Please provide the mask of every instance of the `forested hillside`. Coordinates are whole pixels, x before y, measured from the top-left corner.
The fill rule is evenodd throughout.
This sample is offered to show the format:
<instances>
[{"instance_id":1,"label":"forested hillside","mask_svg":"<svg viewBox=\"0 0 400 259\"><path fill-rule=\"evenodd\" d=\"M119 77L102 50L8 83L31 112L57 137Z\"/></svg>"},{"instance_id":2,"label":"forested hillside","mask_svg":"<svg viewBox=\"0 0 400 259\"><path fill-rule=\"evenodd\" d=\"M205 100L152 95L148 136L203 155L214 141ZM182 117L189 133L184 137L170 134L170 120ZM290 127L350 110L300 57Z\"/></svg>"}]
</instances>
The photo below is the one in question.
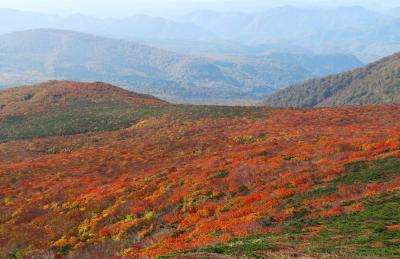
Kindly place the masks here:
<instances>
[{"instance_id":1,"label":"forested hillside","mask_svg":"<svg viewBox=\"0 0 400 259\"><path fill-rule=\"evenodd\" d=\"M361 68L352 71L339 74L318 79L309 80L302 84L295 85L282 90L269 97L266 102L269 105L277 107L314 107L356 105L383 104L400 103L400 54L398 53Z\"/></svg>"}]
</instances>

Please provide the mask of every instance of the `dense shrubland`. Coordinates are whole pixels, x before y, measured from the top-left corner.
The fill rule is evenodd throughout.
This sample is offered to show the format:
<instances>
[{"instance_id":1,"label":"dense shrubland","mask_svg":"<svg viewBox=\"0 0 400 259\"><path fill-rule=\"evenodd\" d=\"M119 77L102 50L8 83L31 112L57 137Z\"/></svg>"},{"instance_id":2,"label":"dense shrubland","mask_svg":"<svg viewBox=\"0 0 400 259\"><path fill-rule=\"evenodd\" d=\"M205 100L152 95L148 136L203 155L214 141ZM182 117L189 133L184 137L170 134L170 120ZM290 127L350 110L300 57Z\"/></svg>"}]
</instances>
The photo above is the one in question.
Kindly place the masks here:
<instances>
[{"instance_id":1,"label":"dense shrubland","mask_svg":"<svg viewBox=\"0 0 400 259\"><path fill-rule=\"evenodd\" d=\"M400 106L389 105L331 109L286 109L172 106L173 111L160 115L149 113L121 129L100 131L93 130L70 136L56 136L10 141L0 144L0 255L18 257L55 255L77 258L124 256L131 257L146 257L169 256L184 252L208 252L259 257L273 251L290 251L309 254L334 253L391 257L399 256L400 222L399 200L400 174ZM29 115L35 128L35 118L43 113Z\"/></svg>"}]
</instances>

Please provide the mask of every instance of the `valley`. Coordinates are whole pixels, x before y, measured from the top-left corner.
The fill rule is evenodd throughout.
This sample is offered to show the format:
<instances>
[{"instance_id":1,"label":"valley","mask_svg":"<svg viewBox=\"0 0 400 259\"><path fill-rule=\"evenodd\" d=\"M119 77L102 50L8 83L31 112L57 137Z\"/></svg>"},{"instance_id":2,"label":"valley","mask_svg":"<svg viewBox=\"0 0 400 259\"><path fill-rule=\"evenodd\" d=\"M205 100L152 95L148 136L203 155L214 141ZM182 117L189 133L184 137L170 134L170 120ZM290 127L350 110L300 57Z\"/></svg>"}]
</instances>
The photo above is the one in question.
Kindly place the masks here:
<instances>
[{"instance_id":1,"label":"valley","mask_svg":"<svg viewBox=\"0 0 400 259\"><path fill-rule=\"evenodd\" d=\"M315 77L344 71L363 65L358 59L351 55L281 54L257 57L247 56L196 56L169 51L128 41L107 38L70 31L39 29L0 35L0 87L4 88L26 84L32 84L50 80L103 81L115 84L134 91L153 95L171 102L193 104L224 104L253 105L262 101L265 96L283 87Z\"/></svg>"}]
</instances>

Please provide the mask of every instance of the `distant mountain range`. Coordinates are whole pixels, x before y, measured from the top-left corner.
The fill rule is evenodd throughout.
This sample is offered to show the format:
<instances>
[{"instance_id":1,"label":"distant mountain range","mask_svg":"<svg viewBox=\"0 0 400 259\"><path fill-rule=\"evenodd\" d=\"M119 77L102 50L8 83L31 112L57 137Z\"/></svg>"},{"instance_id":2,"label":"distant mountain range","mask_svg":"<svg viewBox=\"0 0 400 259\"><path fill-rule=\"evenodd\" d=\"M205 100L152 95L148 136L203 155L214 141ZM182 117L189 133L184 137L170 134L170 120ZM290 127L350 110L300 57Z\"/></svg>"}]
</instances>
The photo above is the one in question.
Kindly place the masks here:
<instances>
[{"instance_id":1,"label":"distant mountain range","mask_svg":"<svg viewBox=\"0 0 400 259\"><path fill-rule=\"evenodd\" d=\"M314 79L301 84L295 85L277 92L268 98L267 105L278 107L314 107L337 106L355 105L384 104L400 103L400 53L398 53L361 68L348 72L319 79Z\"/></svg>"},{"instance_id":2,"label":"distant mountain range","mask_svg":"<svg viewBox=\"0 0 400 259\"><path fill-rule=\"evenodd\" d=\"M25 84L30 84L52 79L60 79L84 81L105 81L140 92L154 95L169 101L183 103L248 104L260 100L264 96L273 92L277 89L318 76L336 73L355 68L361 66L361 62L351 55L323 55L278 53L255 57L233 57L229 56L199 57L190 55L180 54L122 40L117 40L68 31L42 29L12 33L0 36L0 87L7 87Z\"/></svg>"},{"instance_id":3,"label":"distant mountain range","mask_svg":"<svg viewBox=\"0 0 400 259\"><path fill-rule=\"evenodd\" d=\"M0 9L0 34L22 30L45 28L71 30L109 37L139 41L153 46L191 53L197 53L257 55L262 53L274 51L285 52L289 50L302 51L311 50L318 53L342 53L355 55L364 62L371 62L400 50L400 17L398 9L394 9L383 12L376 12L357 6L328 9L312 8L299 8L291 6L286 6L255 13L221 13L213 11L197 11L174 20L143 15L136 15L126 18L117 19L111 18L103 19L77 14L66 17L34 13L5 9Z\"/></svg>"},{"instance_id":4,"label":"distant mountain range","mask_svg":"<svg viewBox=\"0 0 400 259\"><path fill-rule=\"evenodd\" d=\"M177 22L159 17L154 17L143 15L136 15L122 19L102 19L88 16L81 14L76 14L65 17L61 16L36 13L19 11L10 9L0 9L0 33L6 33L23 30L45 28L56 29L71 30L106 36L120 37L134 39L177 39L181 40L194 38L198 40L208 40L213 36L202 28L196 25L183 22Z\"/></svg>"},{"instance_id":5,"label":"distant mountain range","mask_svg":"<svg viewBox=\"0 0 400 259\"><path fill-rule=\"evenodd\" d=\"M301 8L286 6L268 10L264 12L250 14L240 13L221 13L210 11L200 11L189 14L182 21L188 22L198 25L215 34L227 39L249 44L289 44L296 45L319 52L326 53L338 52L354 54L364 61L369 62L393 53L400 50L400 27L396 9L383 13L375 12L358 6L337 8L333 9Z\"/></svg>"},{"instance_id":6,"label":"distant mountain range","mask_svg":"<svg viewBox=\"0 0 400 259\"><path fill-rule=\"evenodd\" d=\"M278 42L284 40L298 38L315 34L320 31L328 31L352 28L361 28L386 19L381 14L359 7L344 7L332 9L300 8L289 6L285 6L268 10L263 12L250 14L242 13L220 13L212 11L196 11L186 16L183 21L198 25L225 38L236 39L242 41L246 41L245 37L256 43L273 41Z\"/></svg>"}]
</instances>

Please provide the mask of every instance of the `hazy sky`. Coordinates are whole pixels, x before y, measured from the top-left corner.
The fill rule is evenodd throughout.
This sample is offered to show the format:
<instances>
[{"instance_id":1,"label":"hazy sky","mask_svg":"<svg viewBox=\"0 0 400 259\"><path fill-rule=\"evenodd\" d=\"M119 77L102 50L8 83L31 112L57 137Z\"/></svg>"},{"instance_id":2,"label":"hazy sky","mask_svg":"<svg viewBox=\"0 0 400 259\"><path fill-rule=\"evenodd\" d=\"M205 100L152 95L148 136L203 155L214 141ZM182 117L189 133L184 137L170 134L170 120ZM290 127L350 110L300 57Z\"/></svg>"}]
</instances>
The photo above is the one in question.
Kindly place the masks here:
<instances>
[{"instance_id":1,"label":"hazy sky","mask_svg":"<svg viewBox=\"0 0 400 259\"><path fill-rule=\"evenodd\" d=\"M295 5L363 5L372 8L390 8L400 4L400 0L0 0L0 8L10 8L31 11L38 11L48 13L69 14L78 12L90 15L103 16L124 16L139 13L158 15L178 14L198 9L212 9L224 11L254 11L260 9L290 4Z\"/></svg>"}]
</instances>

